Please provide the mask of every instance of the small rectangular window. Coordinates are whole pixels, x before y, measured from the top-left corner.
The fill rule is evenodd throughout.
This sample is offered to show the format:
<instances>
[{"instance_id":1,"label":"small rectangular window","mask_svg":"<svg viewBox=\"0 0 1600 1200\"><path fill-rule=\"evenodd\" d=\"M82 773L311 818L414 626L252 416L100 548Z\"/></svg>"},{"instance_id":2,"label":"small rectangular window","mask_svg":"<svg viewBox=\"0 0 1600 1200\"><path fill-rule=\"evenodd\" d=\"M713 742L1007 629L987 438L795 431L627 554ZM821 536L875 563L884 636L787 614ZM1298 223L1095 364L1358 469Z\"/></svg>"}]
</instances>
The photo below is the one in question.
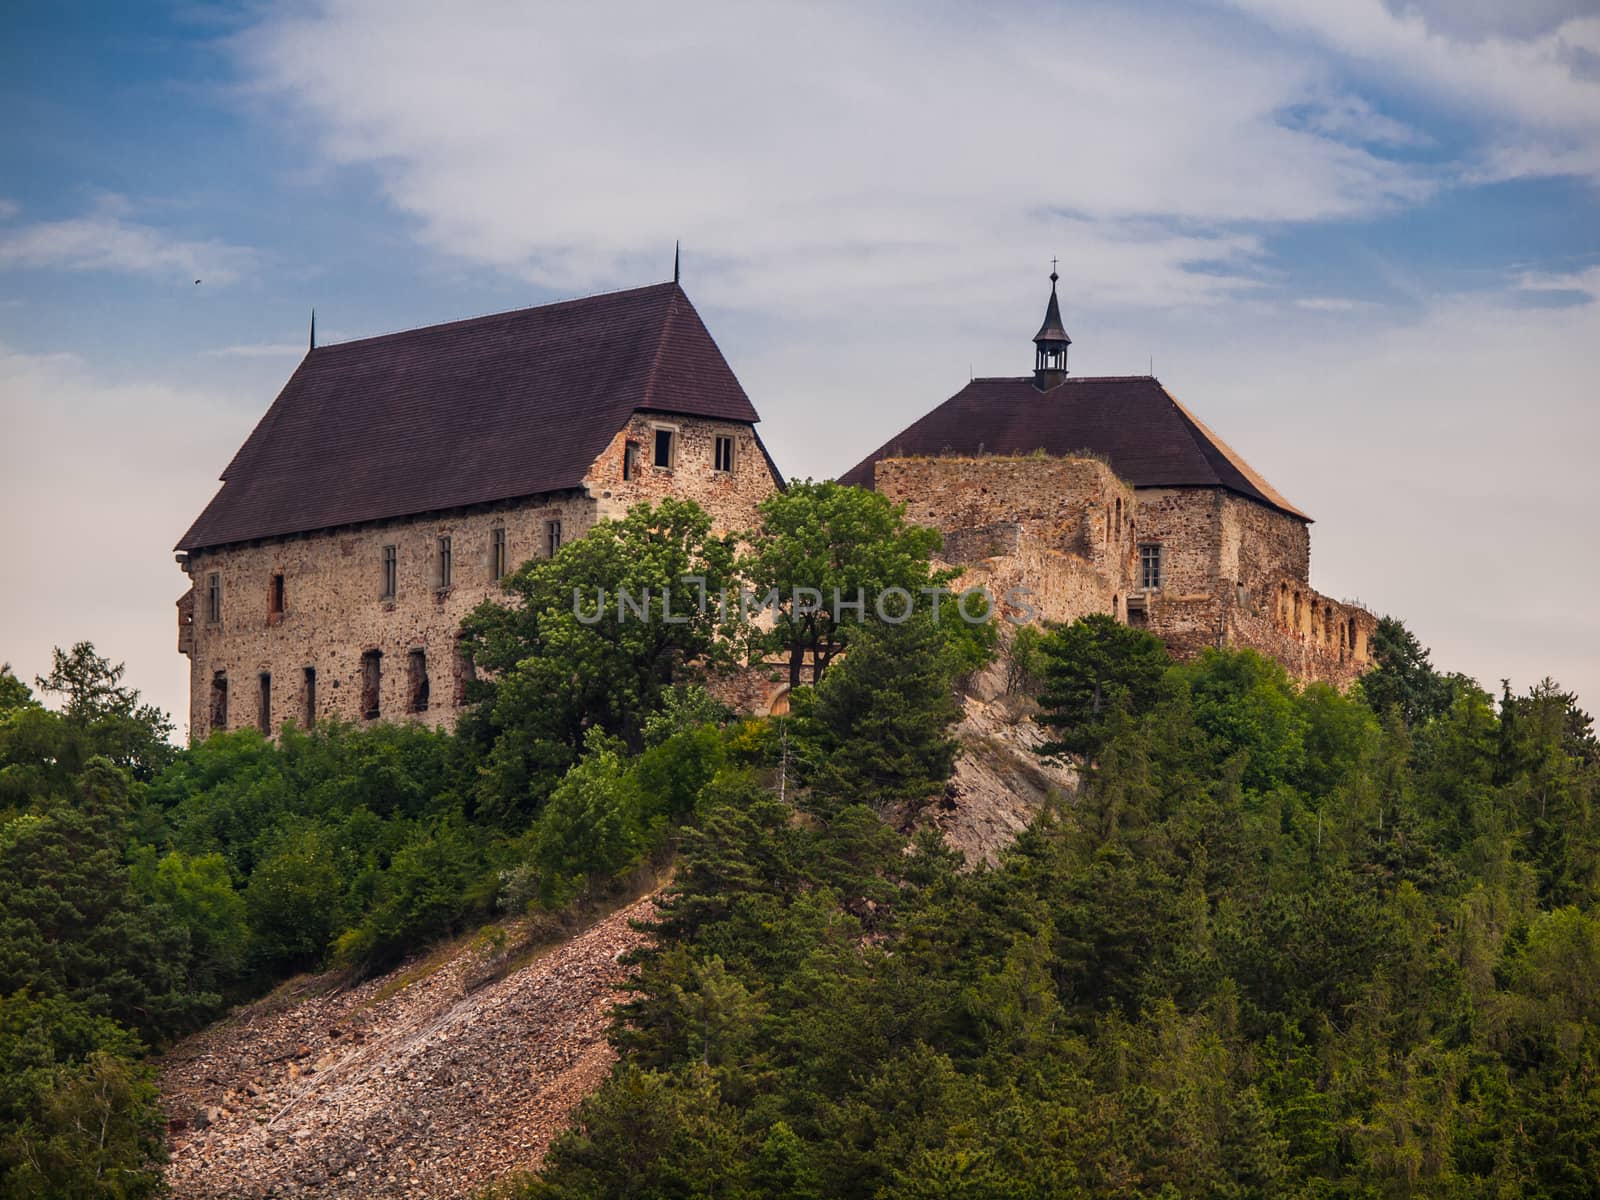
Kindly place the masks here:
<instances>
[{"instance_id":1,"label":"small rectangular window","mask_svg":"<svg viewBox=\"0 0 1600 1200\"><path fill-rule=\"evenodd\" d=\"M272 731L271 711L272 689L271 673L262 672L259 677L259 686L260 690L258 712L258 730L265 735L270 736Z\"/></svg>"},{"instance_id":2,"label":"small rectangular window","mask_svg":"<svg viewBox=\"0 0 1600 1200\"><path fill-rule=\"evenodd\" d=\"M228 682L225 672L219 671L214 674L211 686L210 706L211 712L211 731L226 731L228 719Z\"/></svg>"},{"instance_id":3,"label":"small rectangular window","mask_svg":"<svg viewBox=\"0 0 1600 1200\"><path fill-rule=\"evenodd\" d=\"M304 701L303 726L309 730L314 726L317 718L317 675L315 667L307 666L304 670L304 678L303 697Z\"/></svg>"},{"instance_id":4,"label":"small rectangular window","mask_svg":"<svg viewBox=\"0 0 1600 1200\"><path fill-rule=\"evenodd\" d=\"M491 570L492 578L497 581L504 577L507 572L507 554L506 531L503 527L495 527L491 532Z\"/></svg>"},{"instance_id":5,"label":"small rectangular window","mask_svg":"<svg viewBox=\"0 0 1600 1200\"><path fill-rule=\"evenodd\" d=\"M269 623L275 623L283 616L285 609L285 589L283 573L279 572L274 574L270 577L269 590Z\"/></svg>"},{"instance_id":6,"label":"small rectangular window","mask_svg":"<svg viewBox=\"0 0 1600 1200\"><path fill-rule=\"evenodd\" d=\"M426 712L429 706L429 698L430 688L426 662L426 655L424 649L413 649L408 656L408 678L409 710L414 713Z\"/></svg>"},{"instance_id":7,"label":"small rectangular window","mask_svg":"<svg viewBox=\"0 0 1600 1200\"><path fill-rule=\"evenodd\" d=\"M654 465L659 468L673 468L675 458L675 433L672 429L658 428L655 432L654 457Z\"/></svg>"},{"instance_id":8,"label":"small rectangular window","mask_svg":"<svg viewBox=\"0 0 1600 1200\"><path fill-rule=\"evenodd\" d=\"M220 573L210 573L207 578L207 620L211 623L216 623L221 621L222 595L222 587Z\"/></svg>"},{"instance_id":9,"label":"small rectangular window","mask_svg":"<svg viewBox=\"0 0 1600 1200\"><path fill-rule=\"evenodd\" d=\"M397 546L393 545L385 545L382 549L381 599L390 600L394 599L397 593L398 573Z\"/></svg>"},{"instance_id":10,"label":"small rectangular window","mask_svg":"<svg viewBox=\"0 0 1600 1200\"><path fill-rule=\"evenodd\" d=\"M554 557L562 545L562 522L558 520L547 521L547 556Z\"/></svg>"},{"instance_id":11,"label":"small rectangular window","mask_svg":"<svg viewBox=\"0 0 1600 1200\"><path fill-rule=\"evenodd\" d=\"M381 666L382 652L378 650L369 650L362 654L362 685L361 710L363 718L370 720L378 718L381 711Z\"/></svg>"},{"instance_id":12,"label":"small rectangular window","mask_svg":"<svg viewBox=\"0 0 1600 1200\"><path fill-rule=\"evenodd\" d=\"M734 439L730 436L716 436L714 444L714 471L724 473L731 473L733 469Z\"/></svg>"},{"instance_id":13,"label":"small rectangular window","mask_svg":"<svg viewBox=\"0 0 1600 1200\"><path fill-rule=\"evenodd\" d=\"M639 473L639 444L629 440L625 445L623 461L623 481L629 481L636 479Z\"/></svg>"},{"instance_id":14,"label":"small rectangular window","mask_svg":"<svg viewBox=\"0 0 1600 1200\"><path fill-rule=\"evenodd\" d=\"M452 556L452 539L448 536L443 536L438 539L438 586L441 590L450 588L452 584L453 567Z\"/></svg>"},{"instance_id":15,"label":"small rectangular window","mask_svg":"<svg viewBox=\"0 0 1600 1200\"><path fill-rule=\"evenodd\" d=\"M1140 546L1141 587L1146 590L1159 590L1161 586L1162 570L1162 548L1160 544L1146 544Z\"/></svg>"}]
</instances>

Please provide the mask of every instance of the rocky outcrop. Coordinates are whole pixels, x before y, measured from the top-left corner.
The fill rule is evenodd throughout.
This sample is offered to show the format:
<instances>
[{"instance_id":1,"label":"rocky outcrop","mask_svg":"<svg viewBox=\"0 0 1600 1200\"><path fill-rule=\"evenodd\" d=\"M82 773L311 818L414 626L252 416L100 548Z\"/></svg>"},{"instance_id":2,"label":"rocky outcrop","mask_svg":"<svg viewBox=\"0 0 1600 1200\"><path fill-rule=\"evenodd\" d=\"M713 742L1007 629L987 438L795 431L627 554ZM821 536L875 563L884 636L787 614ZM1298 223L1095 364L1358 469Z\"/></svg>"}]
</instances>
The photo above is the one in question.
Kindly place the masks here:
<instances>
[{"instance_id":1,"label":"rocky outcrop","mask_svg":"<svg viewBox=\"0 0 1600 1200\"><path fill-rule=\"evenodd\" d=\"M1000 854L1031 821L1046 801L1075 795L1078 777L1074 767L1041 758L1037 749L1047 741L1047 733L1032 718L1033 705L1024 699L998 694L998 671L992 667L964 699L963 717L951 731L962 747L943 795L932 802L888 814L890 821L905 831L931 826L940 830L948 843L964 852L969 865L995 862Z\"/></svg>"},{"instance_id":2,"label":"rocky outcrop","mask_svg":"<svg viewBox=\"0 0 1600 1200\"><path fill-rule=\"evenodd\" d=\"M597 1088L615 1060L606 1035L609 1007L626 972L618 959L645 938L630 922L652 915L648 896L513 970L501 949L485 941L452 949L350 989L330 991L327 979L294 983L177 1046L164 1060L162 1085L172 1123L168 1180L178 1197L459 1197L506 1173L535 1167L579 1100Z\"/></svg>"}]
</instances>

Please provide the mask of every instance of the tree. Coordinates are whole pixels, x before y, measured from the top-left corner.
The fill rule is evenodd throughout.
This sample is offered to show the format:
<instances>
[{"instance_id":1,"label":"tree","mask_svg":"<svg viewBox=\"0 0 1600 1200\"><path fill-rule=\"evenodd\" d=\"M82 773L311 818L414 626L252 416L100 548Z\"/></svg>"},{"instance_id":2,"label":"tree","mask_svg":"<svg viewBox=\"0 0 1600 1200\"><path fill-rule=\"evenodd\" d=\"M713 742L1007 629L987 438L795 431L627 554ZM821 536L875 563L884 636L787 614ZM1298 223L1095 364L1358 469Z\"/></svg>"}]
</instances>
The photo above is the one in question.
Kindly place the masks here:
<instances>
[{"instance_id":1,"label":"tree","mask_svg":"<svg viewBox=\"0 0 1600 1200\"><path fill-rule=\"evenodd\" d=\"M74 750L70 766L75 769L94 755L102 755L130 772L136 780L147 781L174 758L175 750L169 739L175 727L169 715L152 705L142 704L139 691L122 685L126 664L115 664L97 654L91 642L77 642L69 652L54 648L50 675L35 677L40 691L65 697L64 713Z\"/></svg>"},{"instance_id":2,"label":"tree","mask_svg":"<svg viewBox=\"0 0 1600 1200\"><path fill-rule=\"evenodd\" d=\"M1372 656L1376 666L1362 677L1359 683L1360 694L1379 716L1396 706L1408 726L1420 725L1443 713L1449 707L1452 697L1451 680L1433 669L1428 651L1399 619L1386 616L1379 621L1372 640Z\"/></svg>"},{"instance_id":3,"label":"tree","mask_svg":"<svg viewBox=\"0 0 1600 1200\"><path fill-rule=\"evenodd\" d=\"M1094 614L1049 631L1040 644L1045 666L1045 688L1040 700L1044 721L1056 731L1056 739L1042 748L1045 754L1074 753L1091 759L1105 742L1111 710L1122 702L1135 713L1145 710L1159 698L1170 659L1162 642L1150 633L1124 625L1108 614Z\"/></svg>"},{"instance_id":4,"label":"tree","mask_svg":"<svg viewBox=\"0 0 1600 1200\"><path fill-rule=\"evenodd\" d=\"M674 686L732 658L723 638L717 597L729 584L733 553L729 540L711 535L711 518L694 502L665 499L658 506L638 505L622 520L603 521L584 537L567 544L553 557L527 563L503 582L509 602L484 601L463 624L466 646L477 665L492 673L475 730L470 724L464 732L489 744L478 790L482 810L499 820L534 812L578 756L589 728L620 738L632 753L643 747L645 726Z\"/></svg>"},{"instance_id":5,"label":"tree","mask_svg":"<svg viewBox=\"0 0 1600 1200\"><path fill-rule=\"evenodd\" d=\"M827 797L879 805L927 799L940 790L951 773L958 746L946 730L961 714L953 689L954 657L942 630L925 614L898 624L878 624L859 631L848 653L811 693L796 694L794 730L796 753L814 790Z\"/></svg>"},{"instance_id":6,"label":"tree","mask_svg":"<svg viewBox=\"0 0 1600 1200\"><path fill-rule=\"evenodd\" d=\"M939 531L907 523L903 508L878 493L825 481L801 480L767 497L758 507L759 524L748 536L750 550L739 560L739 570L761 600L772 597L777 606L776 625L758 644L787 654L790 688L801 686L808 658L811 683L815 684L863 626L878 622L880 596L886 613L899 617L909 605L931 608L931 589L947 584L957 573L933 571L930 560L943 543ZM836 596L842 603L837 615L833 609ZM861 611L842 606L862 602Z\"/></svg>"},{"instance_id":7,"label":"tree","mask_svg":"<svg viewBox=\"0 0 1600 1200\"><path fill-rule=\"evenodd\" d=\"M28 686L14 674L9 663L0 664L0 716L19 708L37 706L37 702Z\"/></svg>"}]
</instances>

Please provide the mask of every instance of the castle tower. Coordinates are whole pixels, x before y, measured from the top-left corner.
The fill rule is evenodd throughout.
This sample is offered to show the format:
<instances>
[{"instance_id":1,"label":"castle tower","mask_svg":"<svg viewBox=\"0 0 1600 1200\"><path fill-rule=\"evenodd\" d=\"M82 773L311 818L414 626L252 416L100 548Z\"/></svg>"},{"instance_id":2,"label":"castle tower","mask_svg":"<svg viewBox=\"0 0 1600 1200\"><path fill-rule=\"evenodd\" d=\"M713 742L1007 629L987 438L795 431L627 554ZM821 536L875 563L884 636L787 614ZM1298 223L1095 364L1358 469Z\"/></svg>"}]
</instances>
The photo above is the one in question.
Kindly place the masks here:
<instances>
[{"instance_id":1,"label":"castle tower","mask_svg":"<svg viewBox=\"0 0 1600 1200\"><path fill-rule=\"evenodd\" d=\"M1052 259L1051 291L1044 320L1033 340L1036 347L1036 354L1034 386L1041 391L1049 391L1064 382L1067 375L1068 348L1072 342L1063 326L1056 289L1058 276Z\"/></svg>"}]
</instances>

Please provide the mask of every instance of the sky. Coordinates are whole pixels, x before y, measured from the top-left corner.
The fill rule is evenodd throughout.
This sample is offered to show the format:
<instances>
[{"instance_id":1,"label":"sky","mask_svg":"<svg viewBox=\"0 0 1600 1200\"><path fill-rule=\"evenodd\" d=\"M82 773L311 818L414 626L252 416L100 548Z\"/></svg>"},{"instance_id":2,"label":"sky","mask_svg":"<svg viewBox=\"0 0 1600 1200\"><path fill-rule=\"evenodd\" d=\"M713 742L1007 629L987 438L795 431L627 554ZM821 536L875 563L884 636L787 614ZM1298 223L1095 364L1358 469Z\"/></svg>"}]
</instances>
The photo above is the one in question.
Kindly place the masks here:
<instances>
[{"instance_id":1,"label":"sky","mask_svg":"<svg viewBox=\"0 0 1600 1200\"><path fill-rule=\"evenodd\" d=\"M681 241L684 285L763 416L762 435L787 476L835 476L975 375L1027 374L1055 257L1075 374L1154 374L1312 517L1313 586L1407 621L1443 668L1523 689L1548 674L1600 706L1600 576L1592 524L1600 502L1600 0L1119 0L1113 3L549 4L345 0L288 4L8 2L0 15L0 342L0 654L25 680L48 669L51 647L86 640L128 668L128 681L184 723L188 689L173 605L186 586L171 548L218 487L217 476L302 356L315 306L319 344L662 280Z\"/></svg>"}]
</instances>

